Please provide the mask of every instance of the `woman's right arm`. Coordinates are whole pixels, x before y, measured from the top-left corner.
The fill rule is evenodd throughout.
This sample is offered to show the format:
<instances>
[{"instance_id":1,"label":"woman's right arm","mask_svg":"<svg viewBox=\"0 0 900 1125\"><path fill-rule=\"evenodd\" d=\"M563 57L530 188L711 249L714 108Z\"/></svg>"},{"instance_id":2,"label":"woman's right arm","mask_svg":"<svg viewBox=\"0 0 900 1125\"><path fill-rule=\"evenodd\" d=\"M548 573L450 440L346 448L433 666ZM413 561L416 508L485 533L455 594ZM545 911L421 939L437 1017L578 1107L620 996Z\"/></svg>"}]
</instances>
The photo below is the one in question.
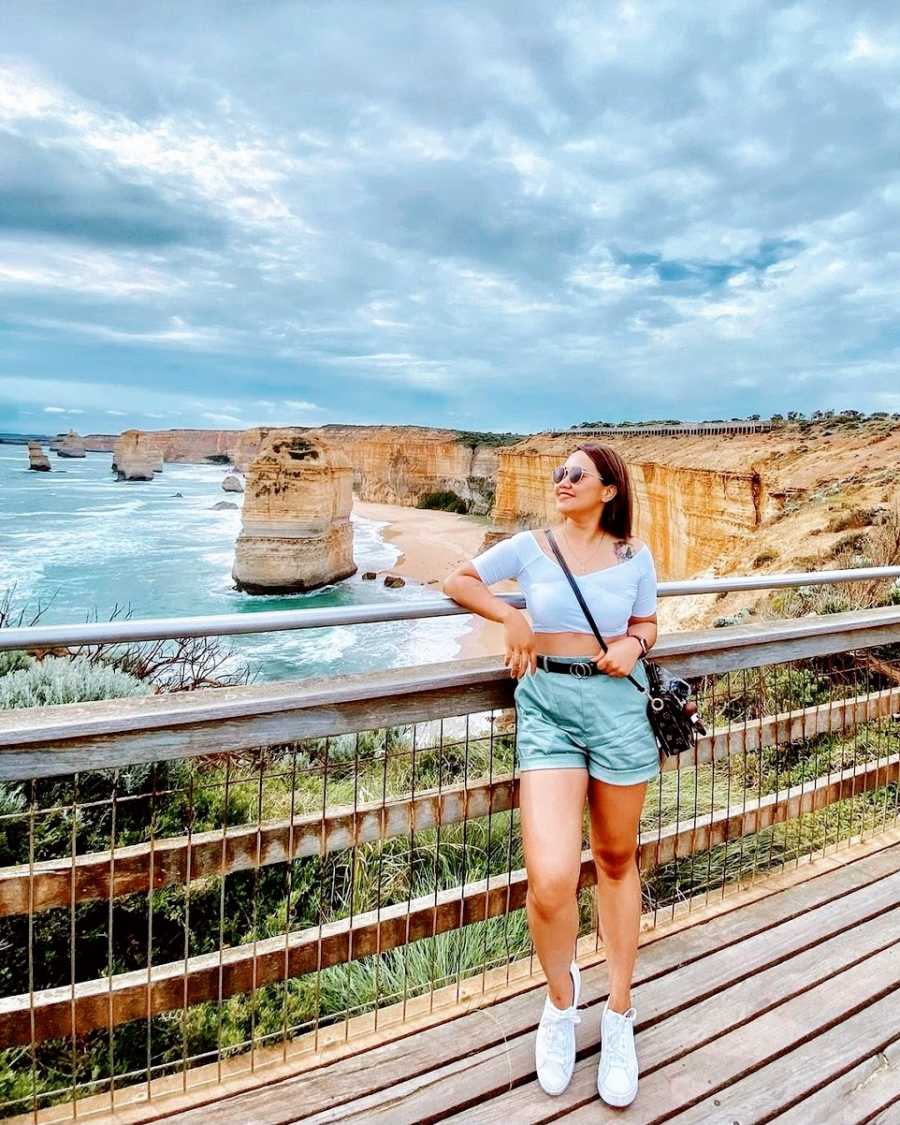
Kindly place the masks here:
<instances>
[{"instance_id":1,"label":"woman's right arm","mask_svg":"<svg viewBox=\"0 0 900 1125\"><path fill-rule=\"evenodd\" d=\"M442 591L457 603L487 619L504 624L506 653L504 662L516 678L536 669L535 636L529 623L522 611L498 597L490 591L471 560L453 571L442 583ZM506 563L506 573L490 569L491 560L485 557L507 542L503 541L477 557L485 572L485 577L497 582L504 577L515 577L510 562ZM502 563L504 557L498 551L493 558Z\"/></svg>"}]
</instances>

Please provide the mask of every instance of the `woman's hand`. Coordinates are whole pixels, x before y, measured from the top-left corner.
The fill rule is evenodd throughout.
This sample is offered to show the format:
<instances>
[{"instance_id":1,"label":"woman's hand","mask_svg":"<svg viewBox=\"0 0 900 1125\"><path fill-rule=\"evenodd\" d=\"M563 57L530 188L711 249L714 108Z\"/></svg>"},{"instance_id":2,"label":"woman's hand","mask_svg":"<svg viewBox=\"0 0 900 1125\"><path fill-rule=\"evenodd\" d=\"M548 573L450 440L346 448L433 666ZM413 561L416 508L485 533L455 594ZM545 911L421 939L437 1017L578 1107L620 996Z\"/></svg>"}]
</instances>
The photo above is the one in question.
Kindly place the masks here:
<instances>
[{"instance_id":1,"label":"woman's hand","mask_svg":"<svg viewBox=\"0 0 900 1125\"><path fill-rule=\"evenodd\" d=\"M636 637L630 636L617 639L609 643L606 651L599 654L595 659L596 666L604 672L612 676L624 677L630 675L642 652L642 647Z\"/></svg>"},{"instance_id":2,"label":"woman's hand","mask_svg":"<svg viewBox=\"0 0 900 1125\"><path fill-rule=\"evenodd\" d=\"M536 672L536 641L532 628L521 610L513 608L504 621L506 651L504 661L514 677L519 678L529 671Z\"/></svg>"}]
</instances>

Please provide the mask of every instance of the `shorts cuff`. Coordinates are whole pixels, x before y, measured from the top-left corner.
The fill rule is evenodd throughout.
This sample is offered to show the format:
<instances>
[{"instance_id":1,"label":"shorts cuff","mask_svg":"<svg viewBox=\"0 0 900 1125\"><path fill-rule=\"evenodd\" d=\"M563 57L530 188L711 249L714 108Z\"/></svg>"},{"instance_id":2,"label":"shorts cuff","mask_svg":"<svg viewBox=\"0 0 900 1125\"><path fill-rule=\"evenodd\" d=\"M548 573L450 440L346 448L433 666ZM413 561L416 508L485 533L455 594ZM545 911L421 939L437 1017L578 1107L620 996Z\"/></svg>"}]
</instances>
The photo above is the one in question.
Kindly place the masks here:
<instances>
[{"instance_id":1,"label":"shorts cuff","mask_svg":"<svg viewBox=\"0 0 900 1125\"><path fill-rule=\"evenodd\" d=\"M589 767L589 774L593 779L603 781L610 784L629 785L654 779L659 773L661 768L659 762L652 767L646 766L628 770L608 770L592 764Z\"/></svg>"},{"instance_id":2,"label":"shorts cuff","mask_svg":"<svg viewBox=\"0 0 900 1125\"><path fill-rule=\"evenodd\" d=\"M555 768L568 769L577 768L587 770L587 765L583 758L569 758L543 759L519 762L517 768L519 773L531 770L551 769Z\"/></svg>"}]
</instances>

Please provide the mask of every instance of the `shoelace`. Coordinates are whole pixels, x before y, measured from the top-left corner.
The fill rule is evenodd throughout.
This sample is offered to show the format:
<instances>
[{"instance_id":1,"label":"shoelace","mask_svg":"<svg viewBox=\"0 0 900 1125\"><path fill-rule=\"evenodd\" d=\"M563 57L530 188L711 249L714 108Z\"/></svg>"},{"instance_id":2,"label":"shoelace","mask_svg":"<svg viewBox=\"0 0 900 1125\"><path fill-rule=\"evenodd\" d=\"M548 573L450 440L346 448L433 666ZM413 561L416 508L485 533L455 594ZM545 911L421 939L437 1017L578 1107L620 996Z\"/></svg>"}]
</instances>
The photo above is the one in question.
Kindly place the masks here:
<instances>
[{"instance_id":1,"label":"shoelace","mask_svg":"<svg viewBox=\"0 0 900 1125\"><path fill-rule=\"evenodd\" d=\"M576 1010L565 1015L546 1022L543 1026L547 1053L551 1055L564 1064L567 1060L567 1051L568 1033L563 1026L567 1021L574 1025L581 1022L581 1017Z\"/></svg>"},{"instance_id":2,"label":"shoelace","mask_svg":"<svg viewBox=\"0 0 900 1125\"><path fill-rule=\"evenodd\" d=\"M622 1020L607 1021L607 1026L612 1030L602 1039L602 1053L609 1058L610 1063L625 1068L628 1062L628 1054L625 1049L626 1021Z\"/></svg>"}]
</instances>

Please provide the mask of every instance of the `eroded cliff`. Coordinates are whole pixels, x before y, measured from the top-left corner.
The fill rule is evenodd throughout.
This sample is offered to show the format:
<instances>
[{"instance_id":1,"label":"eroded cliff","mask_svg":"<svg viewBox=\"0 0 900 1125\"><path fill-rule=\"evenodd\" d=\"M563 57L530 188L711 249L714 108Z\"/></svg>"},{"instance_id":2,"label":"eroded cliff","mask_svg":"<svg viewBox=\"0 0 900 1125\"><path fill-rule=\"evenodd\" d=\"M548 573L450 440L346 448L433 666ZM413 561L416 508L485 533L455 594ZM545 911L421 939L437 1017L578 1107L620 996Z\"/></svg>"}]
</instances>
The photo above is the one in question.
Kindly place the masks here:
<instances>
[{"instance_id":1,"label":"eroded cliff","mask_svg":"<svg viewBox=\"0 0 900 1125\"><path fill-rule=\"evenodd\" d=\"M244 431L194 430L128 431L141 433L140 441L145 447L161 450L164 461L201 463L212 460L228 461L246 473L271 433L309 434L311 440L322 441L343 451L353 466L353 486L361 500L414 506L429 493L448 490L468 501L474 514L488 514L492 508L497 467L497 445L461 438L457 431L408 426L351 426L331 425L320 427L256 427Z\"/></svg>"}]
</instances>

